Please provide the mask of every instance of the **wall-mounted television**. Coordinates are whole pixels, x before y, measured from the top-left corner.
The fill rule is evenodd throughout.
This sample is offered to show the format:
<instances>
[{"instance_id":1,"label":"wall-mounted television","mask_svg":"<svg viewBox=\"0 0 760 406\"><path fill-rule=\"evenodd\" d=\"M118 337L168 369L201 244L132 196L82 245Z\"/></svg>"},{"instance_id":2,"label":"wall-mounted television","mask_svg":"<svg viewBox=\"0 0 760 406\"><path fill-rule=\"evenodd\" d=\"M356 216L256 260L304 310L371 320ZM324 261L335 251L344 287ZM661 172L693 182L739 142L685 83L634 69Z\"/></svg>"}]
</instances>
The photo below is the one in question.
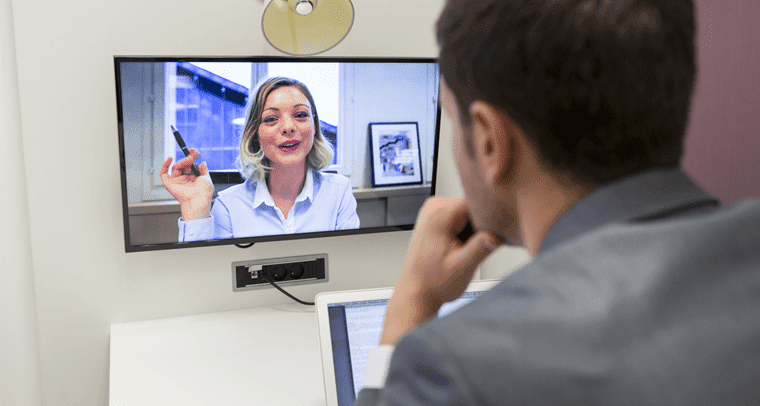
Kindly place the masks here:
<instances>
[{"instance_id":1,"label":"wall-mounted television","mask_svg":"<svg viewBox=\"0 0 760 406\"><path fill-rule=\"evenodd\" d=\"M127 252L232 244L243 246L260 242L407 230L412 229L423 200L435 193L440 117L438 64L431 58L294 58L270 57L145 57L114 56L125 247Z\"/></svg>"}]
</instances>

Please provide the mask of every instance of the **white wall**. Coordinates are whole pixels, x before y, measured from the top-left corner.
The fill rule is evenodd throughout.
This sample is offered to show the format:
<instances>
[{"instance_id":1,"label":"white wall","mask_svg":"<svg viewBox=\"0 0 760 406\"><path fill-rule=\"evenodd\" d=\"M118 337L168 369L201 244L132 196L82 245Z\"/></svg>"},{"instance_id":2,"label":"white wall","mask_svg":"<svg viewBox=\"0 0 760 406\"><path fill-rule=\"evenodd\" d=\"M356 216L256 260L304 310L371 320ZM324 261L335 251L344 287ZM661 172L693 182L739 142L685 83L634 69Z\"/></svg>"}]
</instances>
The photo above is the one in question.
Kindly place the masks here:
<instances>
[{"instance_id":1,"label":"white wall","mask_svg":"<svg viewBox=\"0 0 760 406\"><path fill-rule=\"evenodd\" d=\"M344 114L345 120L345 134L352 137L349 141L351 154L349 160L352 186L358 188L372 188L372 156L370 152L368 132L368 123L379 122L417 122L418 126L423 180L426 184L432 180L433 131L432 127L435 123L435 110L432 101L437 88L431 89L431 83L438 83L430 78L433 69L426 65L409 65L399 64L383 65L351 64L346 66L347 74L346 94L352 99L346 102Z\"/></svg>"},{"instance_id":2,"label":"white wall","mask_svg":"<svg viewBox=\"0 0 760 406\"><path fill-rule=\"evenodd\" d=\"M3 213L0 235L0 405L22 405L37 406L42 404L37 330L32 271L32 261L26 193L18 93L13 24L10 0L1 0L0 6L0 213Z\"/></svg>"},{"instance_id":3,"label":"white wall","mask_svg":"<svg viewBox=\"0 0 760 406\"><path fill-rule=\"evenodd\" d=\"M3 63L6 63L5 35L15 34L21 126L10 126L11 140L23 141L23 159L20 146L6 153L5 128L1 148L19 168L9 172L17 198L12 208L22 214L18 247L19 276L34 274L33 290L27 280L23 299L29 310L27 330L34 317L32 298L35 291L43 397L46 405L101 405L107 403L109 328L112 323L142 320L283 303L289 300L274 290L232 293L230 263L234 261L325 252L329 254L330 283L293 287L292 292L307 299L319 291L393 285L400 271L410 232L374 234L360 238L342 237L256 245L248 250L226 247L124 254L115 103L113 55L279 55L264 39L259 25L263 4L255 0L184 1L154 0L147 1L83 0L72 2L45 0L2 0L5 8L11 2L15 30L6 29L7 11L3 11ZM443 1L416 0L371 1L355 0L356 20L349 36L324 56L437 56L433 26ZM441 152L449 166L441 165L440 190L445 194L462 196L451 160L449 133L444 131ZM28 230L22 218L25 206L29 213ZM24 184L28 203L24 204Z\"/></svg>"}]
</instances>

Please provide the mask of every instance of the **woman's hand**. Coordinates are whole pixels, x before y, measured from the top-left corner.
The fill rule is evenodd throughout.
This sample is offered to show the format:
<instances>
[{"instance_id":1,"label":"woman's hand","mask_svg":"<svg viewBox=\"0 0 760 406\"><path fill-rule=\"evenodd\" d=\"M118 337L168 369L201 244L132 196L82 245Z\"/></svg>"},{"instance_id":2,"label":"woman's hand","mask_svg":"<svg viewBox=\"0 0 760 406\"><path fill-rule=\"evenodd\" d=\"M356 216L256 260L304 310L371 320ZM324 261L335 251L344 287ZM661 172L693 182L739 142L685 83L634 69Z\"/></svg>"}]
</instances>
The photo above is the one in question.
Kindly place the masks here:
<instances>
[{"instance_id":1,"label":"woman's hand","mask_svg":"<svg viewBox=\"0 0 760 406\"><path fill-rule=\"evenodd\" d=\"M163 164L160 173L161 179L165 187L180 204L182 219L186 221L202 219L210 217L211 199L215 188L208 173L207 165L204 161L199 168L201 176L195 176L190 167L201 154L194 149L190 149L190 155L180 160L173 166L171 175L168 171L172 161L170 156Z\"/></svg>"}]
</instances>

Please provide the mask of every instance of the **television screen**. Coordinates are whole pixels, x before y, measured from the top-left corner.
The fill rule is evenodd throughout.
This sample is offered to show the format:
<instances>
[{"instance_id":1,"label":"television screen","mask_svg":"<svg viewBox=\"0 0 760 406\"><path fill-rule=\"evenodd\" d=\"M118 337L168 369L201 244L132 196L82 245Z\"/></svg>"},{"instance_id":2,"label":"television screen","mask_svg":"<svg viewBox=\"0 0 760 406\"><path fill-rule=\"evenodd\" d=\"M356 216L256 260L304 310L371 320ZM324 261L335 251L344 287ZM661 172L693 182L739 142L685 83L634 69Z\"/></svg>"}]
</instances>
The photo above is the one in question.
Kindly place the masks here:
<instances>
[{"instance_id":1,"label":"television screen","mask_svg":"<svg viewBox=\"0 0 760 406\"><path fill-rule=\"evenodd\" d=\"M114 57L126 252L228 244L244 245L258 242L412 229L422 201L434 193L440 116L438 64L430 58L148 57Z\"/></svg>"}]
</instances>

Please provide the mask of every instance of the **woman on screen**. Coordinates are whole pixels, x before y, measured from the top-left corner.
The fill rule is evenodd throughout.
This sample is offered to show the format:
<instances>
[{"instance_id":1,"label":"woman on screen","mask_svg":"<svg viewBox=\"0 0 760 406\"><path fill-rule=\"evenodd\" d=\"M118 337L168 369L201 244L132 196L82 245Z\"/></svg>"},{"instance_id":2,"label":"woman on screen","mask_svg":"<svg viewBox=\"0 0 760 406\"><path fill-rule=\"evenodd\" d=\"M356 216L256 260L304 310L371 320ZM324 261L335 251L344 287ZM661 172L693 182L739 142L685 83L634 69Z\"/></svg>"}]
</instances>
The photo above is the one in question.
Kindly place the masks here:
<instances>
[{"instance_id":1,"label":"woman on screen","mask_svg":"<svg viewBox=\"0 0 760 406\"><path fill-rule=\"evenodd\" d=\"M164 186L180 202L181 216L179 223L179 242L269 235L314 232L359 228L359 219L356 213L357 204L348 179L341 175L320 172L332 161L332 149L321 132L317 111L312 95L303 83L290 78L276 77L263 81L252 93L247 111L245 125L241 139L238 165L246 181L221 191L212 206L213 187L205 161L199 168L200 176L195 176L190 168L200 154L192 148L189 156L176 162L170 175L171 156L163 163L160 174Z\"/></svg>"}]
</instances>

